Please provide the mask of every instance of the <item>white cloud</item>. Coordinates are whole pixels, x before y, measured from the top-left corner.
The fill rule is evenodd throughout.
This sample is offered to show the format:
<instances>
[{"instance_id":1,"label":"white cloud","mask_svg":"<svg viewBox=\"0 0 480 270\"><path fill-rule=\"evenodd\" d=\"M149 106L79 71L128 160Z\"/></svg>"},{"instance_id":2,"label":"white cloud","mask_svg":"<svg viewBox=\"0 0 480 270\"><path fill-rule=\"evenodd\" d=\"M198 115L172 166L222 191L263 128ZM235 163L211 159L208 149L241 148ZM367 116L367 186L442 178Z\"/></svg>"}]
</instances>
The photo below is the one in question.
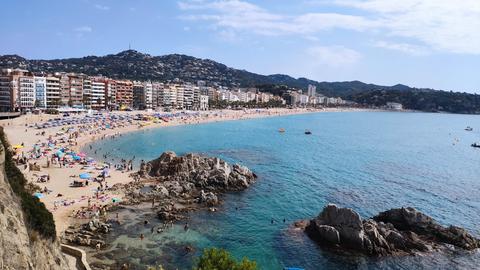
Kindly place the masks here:
<instances>
[{"instance_id":1,"label":"white cloud","mask_svg":"<svg viewBox=\"0 0 480 270\"><path fill-rule=\"evenodd\" d=\"M315 46L307 49L307 53L310 58L309 62L313 61L315 65L325 65L336 68L340 67L344 67L351 66L357 63L362 57L360 53L352 49L347 48L342 46Z\"/></svg>"},{"instance_id":2,"label":"white cloud","mask_svg":"<svg viewBox=\"0 0 480 270\"><path fill-rule=\"evenodd\" d=\"M211 22L217 31L241 31L263 35L294 35L309 36L318 35L323 31L335 29L343 29L362 32L386 38L399 37L413 40L421 43L430 50L454 53L475 54L480 54L480 4L480 0L464 0L460 1L446 0L327 0L307 1L311 4L315 2L338 9L338 12L315 12L296 15L278 14L242 0L193 0L178 2L179 9L190 14L180 17L187 20L202 20ZM391 44L383 44L383 47L397 47L398 51L410 53L416 48L404 45L386 46ZM356 9L355 15L349 14L350 9Z\"/></svg>"},{"instance_id":3,"label":"white cloud","mask_svg":"<svg viewBox=\"0 0 480 270\"><path fill-rule=\"evenodd\" d=\"M398 51L412 55L416 56L420 56L429 54L429 50L423 46L419 46L407 43L395 43L384 41L378 41L374 43L375 47Z\"/></svg>"},{"instance_id":4,"label":"white cloud","mask_svg":"<svg viewBox=\"0 0 480 270\"><path fill-rule=\"evenodd\" d=\"M292 16L275 14L257 6L247 2L238 0L216 1L198 1L181 2L178 3L180 9L186 11L192 11L196 13L179 17L182 19L189 20L199 20L212 21L217 28L226 28L236 31L247 31L264 35L305 34L315 33L319 31L332 29L337 27L361 31L370 27L373 22L358 16L347 15L332 13L309 13L298 16ZM201 11L206 13L197 13Z\"/></svg>"},{"instance_id":5,"label":"white cloud","mask_svg":"<svg viewBox=\"0 0 480 270\"><path fill-rule=\"evenodd\" d=\"M82 26L75 28L74 31L82 33L88 33L93 31L93 29L89 26Z\"/></svg>"},{"instance_id":6,"label":"white cloud","mask_svg":"<svg viewBox=\"0 0 480 270\"><path fill-rule=\"evenodd\" d=\"M97 9L106 11L110 10L110 7L109 6L99 5L101 4L96 4L95 7Z\"/></svg>"},{"instance_id":7,"label":"white cloud","mask_svg":"<svg viewBox=\"0 0 480 270\"><path fill-rule=\"evenodd\" d=\"M480 10L480 1L476 0L464 0L460 1L444 0L390 0L386 1L376 0L366 0L362 1L354 0L338 0L334 3L341 5L363 10L372 13L368 16L373 16L375 20L381 20L384 22L382 28L390 35L411 38L422 42L434 49L444 51L456 53L476 54L480 54Z\"/></svg>"}]
</instances>

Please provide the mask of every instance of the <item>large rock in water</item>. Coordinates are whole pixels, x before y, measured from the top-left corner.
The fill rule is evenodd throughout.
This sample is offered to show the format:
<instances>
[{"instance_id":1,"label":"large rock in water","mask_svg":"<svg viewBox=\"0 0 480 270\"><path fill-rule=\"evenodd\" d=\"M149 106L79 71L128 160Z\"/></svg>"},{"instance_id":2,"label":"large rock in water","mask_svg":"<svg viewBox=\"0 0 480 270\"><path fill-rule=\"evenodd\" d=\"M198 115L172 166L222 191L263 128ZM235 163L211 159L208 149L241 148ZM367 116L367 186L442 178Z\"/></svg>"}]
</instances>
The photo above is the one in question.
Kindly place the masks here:
<instances>
[{"instance_id":1,"label":"large rock in water","mask_svg":"<svg viewBox=\"0 0 480 270\"><path fill-rule=\"evenodd\" d=\"M163 182L178 182L180 186L186 188L185 183L192 183L196 187L208 191L236 191L245 189L255 181L256 176L247 168L238 164L231 166L225 161L215 157L207 157L190 153L183 156L178 156L173 152L169 151L163 153L160 157L147 163L142 163L138 175L142 177L148 177L157 179Z\"/></svg>"},{"instance_id":2,"label":"large rock in water","mask_svg":"<svg viewBox=\"0 0 480 270\"><path fill-rule=\"evenodd\" d=\"M308 222L305 231L311 238L321 244L358 251L365 254L377 256L396 255L435 250L442 248L446 243L463 249L470 250L480 247L480 240L474 237L463 229L454 226L443 227L430 217L410 207L406 208L392 209L381 213L371 219L362 220L359 214L351 209L338 207L333 204L328 204L318 216Z\"/></svg>"}]
</instances>

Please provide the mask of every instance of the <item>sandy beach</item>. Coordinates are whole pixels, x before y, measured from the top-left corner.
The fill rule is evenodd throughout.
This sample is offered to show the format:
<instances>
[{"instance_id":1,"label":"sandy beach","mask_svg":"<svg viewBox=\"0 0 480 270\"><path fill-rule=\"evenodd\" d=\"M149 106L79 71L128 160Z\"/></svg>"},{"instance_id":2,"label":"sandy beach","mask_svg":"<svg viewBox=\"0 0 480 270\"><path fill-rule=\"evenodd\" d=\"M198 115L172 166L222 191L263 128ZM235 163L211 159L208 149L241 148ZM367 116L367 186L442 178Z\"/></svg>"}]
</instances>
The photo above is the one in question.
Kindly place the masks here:
<instances>
[{"instance_id":1,"label":"sandy beach","mask_svg":"<svg viewBox=\"0 0 480 270\"><path fill-rule=\"evenodd\" d=\"M139 113L148 118L152 113L144 112L114 112L107 115L126 118L131 120L112 120L107 125L95 122L66 124L39 129L34 126L60 120L62 115L24 115L18 118L0 121L12 146L16 146L17 158L24 158L27 164L19 164L19 167L30 182L39 186L42 191L39 195L40 199L53 214L59 236L71 224L87 221L90 217L91 210L97 211L101 207L122 199L123 195L109 188L116 184L125 183L134 180L129 176L132 171L125 167L119 168L110 168L104 181L95 181L100 178L95 175L102 174L102 168L97 168L104 163L100 160L93 161L84 156L78 161L72 160L62 161L54 156L56 151L67 151L81 155L81 149L89 143L97 140L139 130L169 126L246 119L318 112L329 112L352 111L357 109L347 109L331 108L322 110L302 109L277 109L221 110L190 113L181 113L159 122L147 119L133 120ZM88 173L92 175L88 185L81 187L71 187L71 183L75 180L80 180L79 175L83 173ZM67 117L71 119L86 119L84 114Z\"/></svg>"}]
</instances>

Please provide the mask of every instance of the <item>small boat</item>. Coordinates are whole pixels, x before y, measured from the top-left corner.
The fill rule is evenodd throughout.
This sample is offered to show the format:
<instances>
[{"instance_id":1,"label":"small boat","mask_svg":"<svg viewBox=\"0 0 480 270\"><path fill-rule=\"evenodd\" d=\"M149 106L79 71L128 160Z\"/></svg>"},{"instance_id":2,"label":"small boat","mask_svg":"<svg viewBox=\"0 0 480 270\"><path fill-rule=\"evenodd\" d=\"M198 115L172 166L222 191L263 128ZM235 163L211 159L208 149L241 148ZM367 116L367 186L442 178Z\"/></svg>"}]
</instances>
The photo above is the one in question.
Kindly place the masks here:
<instances>
[{"instance_id":1,"label":"small boat","mask_svg":"<svg viewBox=\"0 0 480 270\"><path fill-rule=\"evenodd\" d=\"M473 131L473 128L469 126L468 125L465 129L465 131Z\"/></svg>"},{"instance_id":2,"label":"small boat","mask_svg":"<svg viewBox=\"0 0 480 270\"><path fill-rule=\"evenodd\" d=\"M280 133L284 133L285 131L285 129L283 128L281 128L277 131Z\"/></svg>"},{"instance_id":3,"label":"small boat","mask_svg":"<svg viewBox=\"0 0 480 270\"><path fill-rule=\"evenodd\" d=\"M305 130L305 134L307 135L311 135L313 133L311 131L307 130Z\"/></svg>"},{"instance_id":4,"label":"small boat","mask_svg":"<svg viewBox=\"0 0 480 270\"><path fill-rule=\"evenodd\" d=\"M475 143L471 144L471 147L478 148L480 148L480 143Z\"/></svg>"}]
</instances>

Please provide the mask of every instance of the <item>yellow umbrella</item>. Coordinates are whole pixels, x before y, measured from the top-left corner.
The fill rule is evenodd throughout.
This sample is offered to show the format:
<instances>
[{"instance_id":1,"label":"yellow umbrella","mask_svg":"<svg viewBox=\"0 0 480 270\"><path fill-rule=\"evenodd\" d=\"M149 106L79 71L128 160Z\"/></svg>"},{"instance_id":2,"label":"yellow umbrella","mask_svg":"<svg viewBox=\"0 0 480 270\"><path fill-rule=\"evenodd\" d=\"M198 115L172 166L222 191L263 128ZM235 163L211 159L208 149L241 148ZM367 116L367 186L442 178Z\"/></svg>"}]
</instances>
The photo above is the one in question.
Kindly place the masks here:
<instances>
[{"instance_id":1,"label":"yellow umbrella","mask_svg":"<svg viewBox=\"0 0 480 270\"><path fill-rule=\"evenodd\" d=\"M15 149L19 149L25 147L21 145L14 145L13 148Z\"/></svg>"}]
</instances>

